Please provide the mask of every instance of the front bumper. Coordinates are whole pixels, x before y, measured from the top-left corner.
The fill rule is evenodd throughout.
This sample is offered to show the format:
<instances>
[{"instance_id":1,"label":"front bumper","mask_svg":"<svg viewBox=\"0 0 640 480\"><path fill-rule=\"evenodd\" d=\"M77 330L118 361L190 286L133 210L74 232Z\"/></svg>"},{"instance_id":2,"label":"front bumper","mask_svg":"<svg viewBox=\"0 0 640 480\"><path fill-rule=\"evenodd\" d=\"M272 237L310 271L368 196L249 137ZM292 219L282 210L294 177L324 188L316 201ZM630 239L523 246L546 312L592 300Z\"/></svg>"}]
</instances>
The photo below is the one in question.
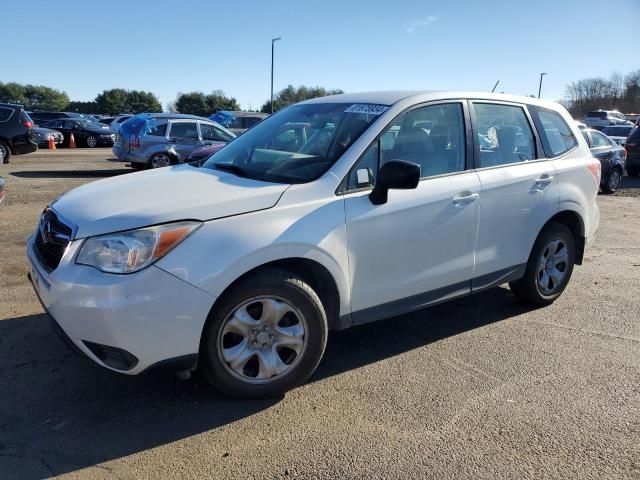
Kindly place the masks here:
<instances>
[{"instance_id":1,"label":"front bumper","mask_svg":"<svg viewBox=\"0 0 640 480\"><path fill-rule=\"evenodd\" d=\"M131 275L115 275L102 273L91 267L76 265L73 260L82 241L76 240L70 244L59 266L50 273L40 263L34 250L32 236L28 243L29 275L37 295L47 313L63 333L62 338L77 351L105 368L130 375L136 375L150 368L169 363L176 359L194 358L198 353L201 335L205 321L215 298L194 286L154 266ZM135 362L122 366L113 362L107 354L113 351L121 351L135 358Z\"/></svg>"}]
</instances>

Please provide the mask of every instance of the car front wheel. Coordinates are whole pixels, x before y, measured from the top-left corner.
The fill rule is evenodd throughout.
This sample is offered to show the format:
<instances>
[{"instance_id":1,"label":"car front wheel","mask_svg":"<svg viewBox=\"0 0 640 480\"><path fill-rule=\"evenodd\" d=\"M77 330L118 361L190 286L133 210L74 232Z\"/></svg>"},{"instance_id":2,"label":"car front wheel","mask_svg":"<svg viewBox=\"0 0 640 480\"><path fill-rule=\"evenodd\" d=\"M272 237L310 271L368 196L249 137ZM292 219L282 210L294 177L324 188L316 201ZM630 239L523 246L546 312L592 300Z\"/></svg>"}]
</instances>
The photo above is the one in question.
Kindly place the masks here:
<instances>
[{"instance_id":1,"label":"car front wheel","mask_svg":"<svg viewBox=\"0 0 640 480\"><path fill-rule=\"evenodd\" d=\"M216 389L227 395L243 398L266 398L280 395L306 381L319 364L325 349L328 329L325 311L317 294L302 278L285 270L269 269L241 281L224 294L207 321L201 344L201 368L204 378Z\"/></svg>"},{"instance_id":2,"label":"car front wheel","mask_svg":"<svg viewBox=\"0 0 640 480\"><path fill-rule=\"evenodd\" d=\"M509 284L513 294L520 299L534 305L543 306L551 304L562 294L568 283L574 267L576 250L574 237L570 230L563 224L552 222L545 227L538 237L531 252L523 278Z\"/></svg>"},{"instance_id":3,"label":"car front wheel","mask_svg":"<svg viewBox=\"0 0 640 480\"><path fill-rule=\"evenodd\" d=\"M95 136L91 135L90 135L86 137L86 143L87 147L91 148L95 148L97 146L98 142L97 138Z\"/></svg>"},{"instance_id":4,"label":"car front wheel","mask_svg":"<svg viewBox=\"0 0 640 480\"><path fill-rule=\"evenodd\" d=\"M10 148L5 142L1 141L0 142L0 165L4 163L9 163L9 160L11 156L11 152Z\"/></svg>"}]
</instances>

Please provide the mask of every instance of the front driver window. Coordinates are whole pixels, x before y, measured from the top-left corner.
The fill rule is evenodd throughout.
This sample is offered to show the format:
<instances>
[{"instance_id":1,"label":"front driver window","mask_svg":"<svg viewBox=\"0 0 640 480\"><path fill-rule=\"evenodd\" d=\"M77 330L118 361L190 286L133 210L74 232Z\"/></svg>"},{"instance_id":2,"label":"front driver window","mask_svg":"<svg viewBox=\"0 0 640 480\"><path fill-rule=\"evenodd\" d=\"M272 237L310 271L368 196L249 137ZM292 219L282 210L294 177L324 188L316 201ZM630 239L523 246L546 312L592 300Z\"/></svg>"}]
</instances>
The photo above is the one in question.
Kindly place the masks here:
<instances>
[{"instance_id":1,"label":"front driver window","mask_svg":"<svg viewBox=\"0 0 640 480\"><path fill-rule=\"evenodd\" d=\"M465 132L462 105L458 103L448 103L417 108L401 114L383 131L378 140L365 152L349 175L348 189L351 190L374 185L379 166L391 160L406 160L420 165L422 178L458 172L465 170ZM367 174L370 178L367 185Z\"/></svg>"}]
</instances>

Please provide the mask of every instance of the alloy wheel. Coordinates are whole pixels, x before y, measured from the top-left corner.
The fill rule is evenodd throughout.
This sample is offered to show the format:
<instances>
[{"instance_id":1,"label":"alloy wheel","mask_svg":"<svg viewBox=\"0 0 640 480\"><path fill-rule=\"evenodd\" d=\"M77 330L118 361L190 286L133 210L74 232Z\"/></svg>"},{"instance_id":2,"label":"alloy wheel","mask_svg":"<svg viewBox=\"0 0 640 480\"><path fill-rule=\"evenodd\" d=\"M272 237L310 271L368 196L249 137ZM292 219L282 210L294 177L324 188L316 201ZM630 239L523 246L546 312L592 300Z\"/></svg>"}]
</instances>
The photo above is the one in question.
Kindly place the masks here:
<instances>
[{"instance_id":1,"label":"alloy wheel","mask_svg":"<svg viewBox=\"0 0 640 480\"><path fill-rule=\"evenodd\" d=\"M614 169L611 174L608 180L608 186L611 191L614 192L616 191L619 185L621 180L621 176L619 171L617 170L619 169Z\"/></svg>"},{"instance_id":2,"label":"alloy wheel","mask_svg":"<svg viewBox=\"0 0 640 480\"><path fill-rule=\"evenodd\" d=\"M303 356L308 343L307 334L307 321L302 313L283 298L268 296L252 298L235 307L222 323L217 336L217 354L222 364L229 373L242 381L254 384L263 384L271 382L285 375L295 367Z\"/></svg>"},{"instance_id":3,"label":"alloy wheel","mask_svg":"<svg viewBox=\"0 0 640 480\"><path fill-rule=\"evenodd\" d=\"M547 243L538 261L537 278L538 286L541 292L545 295L551 295L559 290L567 273L568 267L569 255L567 246L563 240L556 238Z\"/></svg>"},{"instance_id":4,"label":"alloy wheel","mask_svg":"<svg viewBox=\"0 0 640 480\"><path fill-rule=\"evenodd\" d=\"M165 167L170 166L170 159L168 155L162 153L160 154L155 154L151 160L151 164L152 168L161 168Z\"/></svg>"},{"instance_id":5,"label":"alloy wheel","mask_svg":"<svg viewBox=\"0 0 640 480\"><path fill-rule=\"evenodd\" d=\"M86 142L89 148L95 148L97 145L97 138L94 136L89 136L86 138Z\"/></svg>"}]
</instances>

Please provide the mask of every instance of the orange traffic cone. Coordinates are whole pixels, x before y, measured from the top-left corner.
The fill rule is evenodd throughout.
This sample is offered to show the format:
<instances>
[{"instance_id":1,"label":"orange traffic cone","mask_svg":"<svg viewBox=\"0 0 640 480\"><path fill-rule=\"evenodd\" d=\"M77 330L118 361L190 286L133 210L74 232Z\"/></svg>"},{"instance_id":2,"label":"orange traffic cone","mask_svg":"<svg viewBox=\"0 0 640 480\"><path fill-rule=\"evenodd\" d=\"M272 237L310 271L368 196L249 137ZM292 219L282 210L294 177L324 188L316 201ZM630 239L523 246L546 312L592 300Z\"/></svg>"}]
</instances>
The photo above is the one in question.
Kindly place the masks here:
<instances>
[{"instance_id":1,"label":"orange traffic cone","mask_svg":"<svg viewBox=\"0 0 640 480\"><path fill-rule=\"evenodd\" d=\"M75 149L76 147L76 145L73 133L70 133L69 146L69 148Z\"/></svg>"},{"instance_id":2,"label":"orange traffic cone","mask_svg":"<svg viewBox=\"0 0 640 480\"><path fill-rule=\"evenodd\" d=\"M49 136L48 145L48 149L51 150L55 150L56 148L56 147L53 135L51 135Z\"/></svg>"}]
</instances>

